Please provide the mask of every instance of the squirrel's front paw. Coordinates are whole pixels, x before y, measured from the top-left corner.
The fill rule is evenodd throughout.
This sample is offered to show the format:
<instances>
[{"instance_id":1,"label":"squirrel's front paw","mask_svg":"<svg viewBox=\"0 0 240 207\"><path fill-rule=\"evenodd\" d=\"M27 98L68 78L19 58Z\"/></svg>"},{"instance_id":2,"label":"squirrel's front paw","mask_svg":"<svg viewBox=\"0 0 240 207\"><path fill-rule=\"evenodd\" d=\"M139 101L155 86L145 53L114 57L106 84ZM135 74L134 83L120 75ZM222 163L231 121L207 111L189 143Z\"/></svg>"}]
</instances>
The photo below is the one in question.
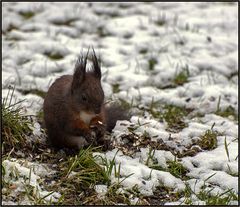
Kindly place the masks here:
<instances>
[{"instance_id":1,"label":"squirrel's front paw","mask_svg":"<svg viewBox=\"0 0 240 207\"><path fill-rule=\"evenodd\" d=\"M95 145L96 143L96 135L93 131L89 131L91 132L89 133L84 136L87 141L89 144L90 145Z\"/></svg>"},{"instance_id":2,"label":"squirrel's front paw","mask_svg":"<svg viewBox=\"0 0 240 207\"><path fill-rule=\"evenodd\" d=\"M104 136L106 128L105 130L105 125L101 122L99 121L95 124L90 126L91 130L92 128L92 133L95 135L96 139L102 138Z\"/></svg>"}]
</instances>

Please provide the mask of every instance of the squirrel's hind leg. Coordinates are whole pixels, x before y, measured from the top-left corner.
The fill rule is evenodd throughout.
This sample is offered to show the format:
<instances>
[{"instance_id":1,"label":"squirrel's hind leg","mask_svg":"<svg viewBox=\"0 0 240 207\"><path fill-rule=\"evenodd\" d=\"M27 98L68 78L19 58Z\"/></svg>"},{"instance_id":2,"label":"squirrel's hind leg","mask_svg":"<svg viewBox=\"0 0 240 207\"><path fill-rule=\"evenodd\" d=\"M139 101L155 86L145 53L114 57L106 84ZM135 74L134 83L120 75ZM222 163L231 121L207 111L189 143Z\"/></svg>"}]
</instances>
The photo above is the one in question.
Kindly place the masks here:
<instances>
[{"instance_id":1,"label":"squirrel's hind leg","mask_svg":"<svg viewBox=\"0 0 240 207\"><path fill-rule=\"evenodd\" d=\"M75 136L69 135L68 137L67 135L66 141L65 143L66 147L70 148L74 148L79 150L80 149L86 146L90 145L86 140L84 137L80 136Z\"/></svg>"}]
</instances>

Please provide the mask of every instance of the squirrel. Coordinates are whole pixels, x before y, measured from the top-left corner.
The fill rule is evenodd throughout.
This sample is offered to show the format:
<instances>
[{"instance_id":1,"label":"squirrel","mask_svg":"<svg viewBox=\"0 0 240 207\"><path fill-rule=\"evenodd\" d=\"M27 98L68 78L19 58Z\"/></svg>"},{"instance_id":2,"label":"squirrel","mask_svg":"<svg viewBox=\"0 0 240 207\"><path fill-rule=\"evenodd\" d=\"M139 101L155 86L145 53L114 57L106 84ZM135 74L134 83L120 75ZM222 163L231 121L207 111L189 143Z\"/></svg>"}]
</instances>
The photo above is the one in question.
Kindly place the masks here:
<instances>
[{"instance_id":1,"label":"squirrel","mask_svg":"<svg viewBox=\"0 0 240 207\"><path fill-rule=\"evenodd\" d=\"M79 56L75 65L75 69L73 75L64 75L57 79L55 81L50 87L45 97L43 105L44 119L47 135L47 142L54 147L61 148L80 149L86 146L100 144L104 143L104 135L106 131L111 132L115 125L117 120L121 120L128 119L128 116L125 110L116 104L108 107L104 102L104 92L101 85L101 69L99 64L99 60L96 56L94 49L91 58L93 65L91 70L86 70L86 68L89 50L85 56L83 55Z\"/></svg>"}]
</instances>

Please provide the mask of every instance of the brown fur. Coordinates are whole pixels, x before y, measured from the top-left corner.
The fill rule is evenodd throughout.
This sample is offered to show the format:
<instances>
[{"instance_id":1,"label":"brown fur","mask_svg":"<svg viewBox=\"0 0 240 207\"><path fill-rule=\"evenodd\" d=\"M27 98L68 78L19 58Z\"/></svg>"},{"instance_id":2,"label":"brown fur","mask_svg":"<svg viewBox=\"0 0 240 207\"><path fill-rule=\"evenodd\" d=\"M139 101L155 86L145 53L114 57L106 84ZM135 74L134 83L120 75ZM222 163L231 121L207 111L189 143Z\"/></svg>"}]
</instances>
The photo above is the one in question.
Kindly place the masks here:
<instances>
[{"instance_id":1,"label":"brown fur","mask_svg":"<svg viewBox=\"0 0 240 207\"><path fill-rule=\"evenodd\" d=\"M94 137L92 128L96 128L100 121L105 126L105 117L103 108L104 94L102 89L100 80L101 76L101 72L96 59L93 71L89 72L86 72L86 65L87 55L85 58L81 57L76 64L74 75L64 75L56 80L49 89L44 101L44 119L47 130L48 138L48 142L52 145L57 147L80 148L90 144L100 137ZM96 114L89 124L83 121L80 116L81 110L87 113ZM95 53L92 58L96 58ZM105 131L105 127L100 128Z\"/></svg>"},{"instance_id":2,"label":"brown fur","mask_svg":"<svg viewBox=\"0 0 240 207\"><path fill-rule=\"evenodd\" d=\"M73 75L65 75L57 79L51 86L45 98L43 107L44 111L44 119L48 137L47 140L50 145L60 148L65 147L78 149L91 144L98 144L104 143L103 139L105 130L111 131L118 119L125 119L127 116L123 116L123 112L121 109L118 114L116 106L105 108L104 103L104 93L101 84L101 70L96 56L94 50L93 51L92 60L93 66L92 70L87 72L86 69L88 54L84 57L80 57L76 63L75 70ZM91 120L88 122L85 120Z\"/></svg>"}]
</instances>

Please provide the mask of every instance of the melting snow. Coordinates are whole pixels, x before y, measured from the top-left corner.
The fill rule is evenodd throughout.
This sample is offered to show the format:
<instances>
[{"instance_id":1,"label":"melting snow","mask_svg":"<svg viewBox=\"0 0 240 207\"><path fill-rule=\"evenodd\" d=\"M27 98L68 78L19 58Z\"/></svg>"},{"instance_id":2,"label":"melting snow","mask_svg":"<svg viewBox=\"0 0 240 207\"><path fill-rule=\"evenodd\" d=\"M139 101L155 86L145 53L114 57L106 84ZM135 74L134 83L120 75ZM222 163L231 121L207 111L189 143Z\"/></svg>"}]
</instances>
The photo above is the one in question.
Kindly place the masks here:
<instances>
[{"instance_id":1,"label":"melting snow","mask_svg":"<svg viewBox=\"0 0 240 207\"><path fill-rule=\"evenodd\" d=\"M86 51L89 46L93 46L102 59L103 87L107 99L122 99L144 109L150 105L152 101L194 109L194 118L186 117L187 127L177 133L171 133L166 130L167 124L153 118L149 114L132 116L130 121L124 121L118 122L112 134L114 142L123 144L122 135L130 134L128 127L136 127L134 133L140 135L147 132L153 142L160 139L169 146L180 152L215 124L213 129L221 133L217 138L217 148L211 151L202 151L192 157L188 156L182 158L181 163L190 171L187 175L192 178L186 182L198 193L206 178L214 174L207 182L215 186L213 195L231 188L238 194L238 177L232 175L238 173L238 122L231 116L225 118L214 114L218 106L219 98L221 96L220 109L223 110L230 106L238 113L238 26L238 12L237 3L202 2L186 3L176 2L130 3L91 2L87 3L33 2L35 3L4 2L2 12L2 96L6 98L9 84L17 84L13 100L27 99L23 103L27 114L36 114L42 107L43 99L37 95L31 94L24 95L19 91L24 90L38 89L46 92L53 81L61 75L72 73L76 58L80 51ZM145 165L150 147L145 146L140 148L138 153L131 157L116 149L100 154L110 160L116 155L115 160L117 165L121 164L121 172L123 189L130 188L137 185L141 193L145 195L152 195L157 185L162 185L173 188L177 191L184 190L186 183L167 172L152 169ZM17 161L5 160L3 164L7 171L3 179L17 186L14 192L23 190L23 182L29 177L30 169ZM38 163L39 169L32 172L29 183L42 197L48 193L40 185L38 181L47 172ZM174 156L171 151L156 150L154 155L160 167L166 167L167 160L174 160ZM187 65L190 75L187 83L176 87L170 87L176 75ZM104 195L107 187L99 185L95 187L98 193ZM60 197L59 193L55 192L44 199L51 199L55 201ZM193 204L205 204L205 202L192 195ZM18 179L11 178L10 174L15 169L19 172ZM35 135L41 135L39 125L35 123L34 130ZM3 198L3 204L16 204L7 198ZM113 85L119 85L119 92L113 94ZM23 16L27 12L34 12L32 17ZM181 204L185 198L181 198L178 202L165 204ZM138 202L138 198L131 198L132 205ZM225 139L228 145L229 158L226 153ZM112 182L117 182L116 178L112 174ZM56 61L51 55L60 56ZM154 65L152 71L150 68L151 60ZM21 204L31 204L27 200ZM199 118L196 114L203 114Z\"/></svg>"}]
</instances>

